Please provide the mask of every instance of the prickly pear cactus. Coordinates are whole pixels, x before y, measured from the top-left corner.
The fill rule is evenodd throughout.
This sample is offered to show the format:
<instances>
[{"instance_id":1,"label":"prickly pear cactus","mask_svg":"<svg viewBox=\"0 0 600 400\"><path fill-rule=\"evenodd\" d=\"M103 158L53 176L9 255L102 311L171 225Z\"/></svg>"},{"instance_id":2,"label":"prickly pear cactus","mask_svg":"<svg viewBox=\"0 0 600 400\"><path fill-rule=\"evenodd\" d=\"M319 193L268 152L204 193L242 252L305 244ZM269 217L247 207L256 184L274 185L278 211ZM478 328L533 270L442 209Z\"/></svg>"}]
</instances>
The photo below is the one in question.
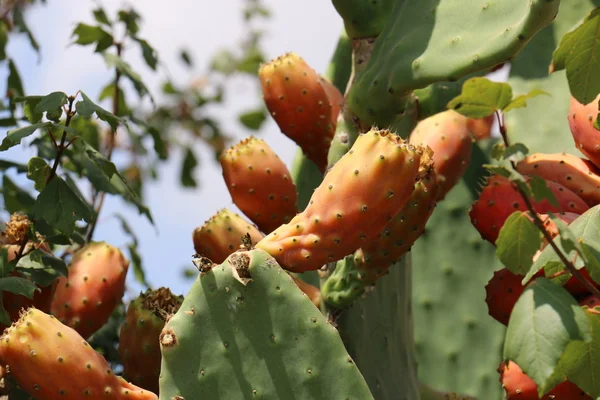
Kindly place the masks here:
<instances>
[{"instance_id":1,"label":"prickly pear cactus","mask_svg":"<svg viewBox=\"0 0 600 400\"><path fill-rule=\"evenodd\" d=\"M497 400L501 398L502 389L495 372L500 362L505 328L489 316L485 301L485 286L495 270L502 267L495 255L495 248L483 239L471 224L467 213L470 206L477 198L476 190L481 182L484 171L481 165L487 162L479 143L473 145L471 164L464 177L437 206L427 225L425 234L418 240L412 250L414 273L413 303L415 324L415 338L419 367L419 379L436 390L457 392L483 399Z\"/></svg>"},{"instance_id":2,"label":"prickly pear cactus","mask_svg":"<svg viewBox=\"0 0 600 400\"><path fill-rule=\"evenodd\" d=\"M167 323L160 336L162 359L160 383L160 400L208 398L215 399L259 398L276 400L293 398L323 400L338 399L364 400L373 399L363 378L345 348L337 331L294 283L291 277L263 250L256 250L235 252L221 265L208 263L201 266L201 272L188 293L180 309Z\"/></svg>"}]
</instances>

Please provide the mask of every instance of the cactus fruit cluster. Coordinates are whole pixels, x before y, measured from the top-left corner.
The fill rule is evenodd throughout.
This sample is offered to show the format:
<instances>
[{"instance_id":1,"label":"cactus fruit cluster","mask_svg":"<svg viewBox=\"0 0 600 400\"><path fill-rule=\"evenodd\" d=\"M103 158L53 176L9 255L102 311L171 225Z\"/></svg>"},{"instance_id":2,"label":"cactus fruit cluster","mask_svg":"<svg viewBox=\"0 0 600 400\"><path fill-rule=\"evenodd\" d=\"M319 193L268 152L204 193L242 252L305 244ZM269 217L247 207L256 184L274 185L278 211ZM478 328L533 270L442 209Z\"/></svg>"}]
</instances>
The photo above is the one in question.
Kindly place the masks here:
<instances>
[{"instance_id":1,"label":"cactus fruit cluster","mask_svg":"<svg viewBox=\"0 0 600 400\"><path fill-rule=\"evenodd\" d=\"M114 318L125 297L130 261L119 249L105 242L87 240L76 252L64 255L69 267L39 284L22 260L26 254L51 254L57 250L31 234L29 218L14 213L1 239L6 255L1 277L29 278L30 296L3 290L2 301L10 320L0 337L0 378L39 400L98 398L176 400L208 399L321 400L425 400L432 399L539 400L596 399L600 394L594 377L599 363L593 349L600 340L600 249L600 160L599 97L585 105L571 95L567 119L578 154L525 149L509 143L503 113L533 101L538 92L511 99L510 87L499 89L481 77L513 60L562 13L578 8L557 0L506 0L502 2L453 0L331 1L345 25L330 66L323 75L293 51L256 66L265 108L280 130L298 149L291 169L267 141L252 135L223 150L217 160L236 212L226 203L192 232L189 246L197 272L184 297L165 287L148 288L129 302L116 330L120 374L90 343ZM546 319L567 321L560 344L580 352L579 358L535 353L540 362L513 352L515 347L530 355L524 336L544 333ZM522 310L527 306L533 320L525 324ZM503 144L491 129L497 121ZM469 91L477 81L488 84ZM548 335L562 328L552 325Z\"/></svg>"}]
</instances>

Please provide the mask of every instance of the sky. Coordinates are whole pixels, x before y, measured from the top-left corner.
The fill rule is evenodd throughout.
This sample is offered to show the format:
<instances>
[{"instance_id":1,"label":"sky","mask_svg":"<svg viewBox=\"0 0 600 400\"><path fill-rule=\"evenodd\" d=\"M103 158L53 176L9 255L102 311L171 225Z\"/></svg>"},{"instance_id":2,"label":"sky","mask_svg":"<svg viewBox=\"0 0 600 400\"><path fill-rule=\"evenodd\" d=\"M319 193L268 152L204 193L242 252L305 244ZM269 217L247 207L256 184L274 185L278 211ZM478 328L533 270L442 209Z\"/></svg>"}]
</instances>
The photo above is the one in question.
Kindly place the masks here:
<instances>
[{"instance_id":1,"label":"sky","mask_svg":"<svg viewBox=\"0 0 600 400\"><path fill-rule=\"evenodd\" d=\"M33 51L24 37L11 38L7 51L20 69L27 95L41 95L60 90L70 95L81 89L94 99L113 75L99 55L93 53L93 47L71 45L71 32L78 22L94 23L91 10L101 4L110 16L123 5L131 5L142 17L140 35L154 47L175 83L183 85L202 76L212 55L222 47L235 48L243 38L241 12L242 0L227 0L216 2L189 0L172 0L166 10L165 2L151 1L72 1L48 0L48 4L32 7L26 15L26 21L41 45L40 57ZM180 154L175 155L170 162L162 166L160 179L146 186L145 197L155 219L156 229L117 197L107 195L94 240L103 240L124 250L129 240L122 232L119 222L111 215L117 211L127 218L138 235L147 279L153 287L166 286L178 294L186 294L192 280L182 279L183 266L192 267L191 258L193 254L192 231L222 207L237 211L223 181L220 168L206 148L199 144L200 165L195 176L201 187L195 189L183 189L179 184ZM331 2L320 0L304 0L300 2L264 0L273 15L263 26L266 32L262 45L268 59L274 58L288 51L295 51L320 73L324 73L343 25ZM253 133L244 129L235 118L239 112L255 107L261 99L258 85L247 79L234 79L229 88L226 109L215 111L228 133L239 140ZM295 153L295 144L281 133L270 118L258 133L289 166ZM137 48L125 49L124 57L142 77L160 103L160 87L165 77L165 70L154 72L145 65ZM2 158L25 162L35 154L33 149L20 146L2 154ZM184 69L178 60L180 47L185 47L196 62L193 70ZM131 269L128 280L131 289L127 297L134 296L142 288L134 282ZM0 74L7 76L6 65L1 65Z\"/></svg>"}]
</instances>

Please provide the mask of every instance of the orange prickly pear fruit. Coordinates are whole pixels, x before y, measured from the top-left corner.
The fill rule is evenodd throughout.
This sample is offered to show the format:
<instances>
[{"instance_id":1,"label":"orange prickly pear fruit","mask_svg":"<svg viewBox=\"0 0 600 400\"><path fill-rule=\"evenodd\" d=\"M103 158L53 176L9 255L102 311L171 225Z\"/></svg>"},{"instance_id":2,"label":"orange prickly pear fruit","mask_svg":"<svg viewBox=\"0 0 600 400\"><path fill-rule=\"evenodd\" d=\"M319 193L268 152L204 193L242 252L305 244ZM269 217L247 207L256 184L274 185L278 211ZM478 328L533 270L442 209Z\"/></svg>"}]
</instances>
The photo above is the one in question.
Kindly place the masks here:
<instances>
[{"instance_id":1,"label":"orange prickly pear fruit","mask_svg":"<svg viewBox=\"0 0 600 400\"><path fill-rule=\"evenodd\" d=\"M361 248L355 255L355 262L367 269L373 269L385 272L389 266L400 259L405 253L409 251L417 239L423 234L426 224L436 205L436 198L439 187L436 180L435 171L431 170L429 174L415 184L415 188L409 199L399 213L388 223L376 239ZM382 273L370 275L378 278Z\"/></svg>"},{"instance_id":2,"label":"orange prickly pear fruit","mask_svg":"<svg viewBox=\"0 0 600 400\"><path fill-rule=\"evenodd\" d=\"M268 252L286 269L296 272L319 269L325 263L334 261L352 253L376 238L390 220L399 212L409 199L416 183L431 167L430 150L408 144L398 136L387 131L374 129L359 136L350 150L331 168L320 185L314 192L305 210L258 242L255 246Z\"/></svg>"},{"instance_id":3,"label":"orange prickly pear fruit","mask_svg":"<svg viewBox=\"0 0 600 400\"><path fill-rule=\"evenodd\" d=\"M162 287L154 291L149 289L145 293L141 293L128 307L124 323L120 328L119 339L119 355L123 365L123 376L134 384L156 393L159 393L159 379L161 363L161 354L159 337L167 319L177 312L183 300L183 296L174 296L168 288Z\"/></svg>"},{"instance_id":4,"label":"orange prickly pear fruit","mask_svg":"<svg viewBox=\"0 0 600 400\"><path fill-rule=\"evenodd\" d=\"M414 145L429 146L433 151L433 167L436 173L437 181L440 188L437 195L438 200L442 200L464 174L469 164L472 150L472 141L466 117L453 110L447 110L427 118L419 122L410 135L409 142Z\"/></svg>"},{"instance_id":5,"label":"orange prickly pear fruit","mask_svg":"<svg viewBox=\"0 0 600 400\"><path fill-rule=\"evenodd\" d=\"M269 233L284 223L289 222L297 212L297 191L286 166L264 140L250 137L233 146L220 156L220 160L226 184L234 202L244 214L256 224L262 232Z\"/></svg>"},{"instance_id":6,"label":"orange prickly pear fruit","mask_svg":"<svg viewBox=\"0 0 600 400\"><path fill-rule=\"evenodd\" d=\"M594 164L600 168L600 131L594 127L594 123L597 119L599 111L600 93L593 101L585 105L580 103L571 95L570 107L568 117L568 121L573 138L577 148Z\"/></svg>"},{"instance_id":7,"label":"orange prickly pear fruit","mask_svg":"<svg viewBox=\"0 0 600 400\"><path fill-rule=\"evenodd\" d=\"M248 233L253 244L262 239L264 235L252 224L236 213L234 213L224 207L214 215L200 227L196 228L193 233L193 240L195 251L199 254L210 259L214 263L221 264L231 254L239 249L242 244L242 237Z\"/></svg>"},{"instance_id":8,"label":"orange prickly pear fruit","mask_svg":"<svg viewBox=\"0 0 600 400\"><path fill-rule=\"evenodd\" d=\"M35 398L47 400L78 400L83 399L98 400L103 399L158 400L157 395L134 385L115 375L102 355L96 351L73 329L63 324L54 317L34 308L29 308L16 323L6 329L0 338L0 358L3 364L8 366L8 371L22 389Z\"/></svg>"},{"instance_id":9,"label":"orange prickly pear fruit","mask_svg":"<svg viewBox=\"0 0 600 400\"><path fill-rule=\"evenodd\" d=\"M476 141L490 138L493 125L495 119L494 114L487 117L479 119L468 118L467 123L468 128L471 134Z\"/></svg>"},{"instance_id":10,"label":"orange prickly pear fruit","mask_svg":"<svg viewBox=\"0 0 600 400\"><path fill-rule=\"evenodd\" d=\"M564 152L555 154L535 153L530 155L518 163L517 168L523 175L535 176L561 184L575 193L580 197L591 207L600 204L600 171L593 163L588 160Z\"/></svg>"},{"instance_id":11,"label":"orange prickly pear fruit","mask_svg":"<svg viewBox=\"0 0 600 400\"><path fill-rule=\"evenodd\" d=\"M283 133L300 147L306 156L315 163L323 173L327 166L327 156L332 138L336 130L337 118L343 102L343 97L339 90L307 64L305 60L294 53L287 53L259 67L259 74L264 100L269 111Z\"/></svg>"},{"instance_id":12,"label":"orange prickly pear fruit","mask_svg":"<svg viewBox=\"0 0 600 400\"><path fill-rule=\"evenodd\" d=\"M51 307L51 312L63 323L73 328L86 339L106 323L124 295L126 274L129 266L129 261L123 255L120 250L104 242L95 242L89 244L74 255L68 271L68 277L60 277L54 298Z\"/></svg>"},{"instance_id":13,"label":"orange prickly pear fruit","mask_svg":"<svg viewBox=\"0 0 600 400\"><path fill-rule=\"evenodd\" d=\"M501 228L508 217L515 211L527 211L526 206L521 195L510 180L500 175L493 175L488 180L487 184L482 190L478 200L474 202L469 212L472 223L484 239L494 244ZM559 207L552 206L546 199L539 202L532 201L536 213L563 212L582 214L590 208L580 197L562 185L551 181L546 181L546 184L558 201Z\"/></svg>"}]
</instances>

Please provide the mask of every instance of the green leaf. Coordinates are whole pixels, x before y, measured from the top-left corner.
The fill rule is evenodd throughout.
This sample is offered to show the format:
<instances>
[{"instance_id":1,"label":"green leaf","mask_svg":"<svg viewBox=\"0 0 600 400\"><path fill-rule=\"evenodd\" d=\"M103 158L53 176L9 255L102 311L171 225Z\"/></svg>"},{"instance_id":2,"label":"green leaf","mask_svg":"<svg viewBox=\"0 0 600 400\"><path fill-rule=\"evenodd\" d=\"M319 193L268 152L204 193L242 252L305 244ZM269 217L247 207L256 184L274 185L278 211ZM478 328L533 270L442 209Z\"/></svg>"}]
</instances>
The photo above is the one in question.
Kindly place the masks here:
<instances>
[{"instance_id":1,"label":"green leaf","mask_svg":"<svg viewBox=\"0 0 600 400\"><path fill-rule=\"evenodd\" d=\"M48 119L58 122L63 113L62 106L66 104L68 100L68 96L62 92L53 92L48 95L41 97L39 101L36 105L34 111L37 114L45 112Z\"/></svg>"},{"instance_id":2,"label":"green leaf","mask_svg":"<svg viewBox=\"0 0 600 400\"><path fill-rule=\"evenodd\" d=\"M8 277L0 278L0 293L6 291L19 295L22 295L30 299L32 299L36 290L38 290L37 286L32 282L26 279L20 277L10 276Z\"/></svg>"},{"instance_id":3,"label":"green leaf","mask_svg":"<svg viewBox=\"0 0 600 400\"><path fill-rule=\"evenodd\" d=\"M5 160L0 160L0 171L5 171L11 168L15 168L18 173L26 173L28 170L28 166L24 164L14 162Z\"/></svg>"},{"instance_id":4,"label":"green leaf","mask_svg":"<svg viewBox=\"0 0 600 400\"><path fill-rule=\"evenodd\" d=\"M31 135L41 128L49 125L49 123L38 123L35 124L16 129L14 130L8 131L7 136L5 137L0 145L0 151L5 151L21 143L21 140Z\"/></svg>"},{"instance_id":5,"label":"green leaf","mask_svg":"<svg viewBox=\"0 0 600 400\"><path fill-rule=\"evenodd\" d=\"M120 117L125 116L129 116L131 113L131 111L127 104L124 92L120 86L118 89L117 97L118 111L116 115ZM100 101L108 98L112 101L114 101L115 87L114 82L111 82L104 87L99 97Z\"/></svg>"},{"instance_id":6,"label":"green leaf","mask_svg":"<svg viewBox=\"0 0 600 400\"><path fill-rule=\"evenodd\" d=\"M511 161L517 163L521 161L526 158L527 154L529 153L529 149L525 145L521 143L516 143L505 149L504 153L503 158Z\"/></svg>"},{"instance_id":7,"label":"green leaf","mask_svg":"<svg viewBox=\"0 0 600 400\"><path fill-rule=\"evenodd\" d=\"M590 324L592 338L591 342L574 342L566 348L567 350L560 363L561 368L568 379L594 398L600 397L600 315L589 310L585 312Z\"/></svg>"},{"instance_id":8,"label":"green leaf","mask_svg":"<svg viewBox=\"0 0 600 400\"><path fill-rule=\"evenodd\" d=\"M214 55L210 65L211 70L222 73L228 75L234 72L237 64L235 57L230 51L226 50L221 50Z\"/></svg>"},{"instance_id":9,"label":"green leaf","mask_svg":"<svg viewBox=\"0 0 600 400\"><path fill-rule=\"evenodd\" d=\"M134 36L138 33L139 29L138 22L140 20L140 16L137 12L132 9L128 10L120 10L118 14L119 21L123 22L125 24L127 31L130 36Z\"/></svg>"},{"instance_id":10,"label":"green leaf","mask_svg":"<svg viewBox=\"0 0 600 400\"><path fill-rule=\"evenodd\" d=\"M189 54L186 50L181 50L180 53L180 57L183 62L189 67L193 67L193 62L190 55Z\"/></svg>"},{"instance_id":11,"label":"green leaf","mask_svg":"<svg viewBox=\"0 0 600 400\"><path fill-rule=\"evenodd\" d=\"M525 290L516 303L512 311L506 333L503 355L505 359L512 360L520 366L524 373L534 380L538 386L538 392L540 397L555 384L551 378L559 366L559 362L568 345L577 341L587 343L591 341L589 322L585 313L579 306L574 298L563 288L544 278L538 278L525 288Z\"/></svg>"},{"instance_id":12,"label":"green leaf","mask_svg":"<svg viewBox=\"0 0 600 400\"><path fill-rule=\"evenodd\" d=\"M512 99L510 103L501 110L504 114L512 109L527 107L527 100L535 97L541 95L546 95L552 97L549 93L539 89L534 89L527 94L518 96Z\"/></svg>"},{"instance_id":13,"label":"green leaf","mask_svg":"<svg viewBox=\"0 0 600 400\"><path fill-rule=\"evenodd\" d=\"M67 266L63 260L54 256L51 254L38 249L28 253L20 259L17 265L17 271L23 275L30 278L41 286L43 287L48 285L57 278L61 276L67 276L68 271Z\"/></svg>"},{"instance_id":14,"label":"green leaf","mask_svg":"<svg viewBox=\"0 0 600 400\"><path fill-rule=\"evenodd\" d=\"M73 43L84 45L97 44L95 52L101 52L113 45L114 40L112 35L99 26L95 26L79 23L73 31L72 36L78 36Z\"/></svg>"},{"instance_id":15,"label":"green leaf","mask_svg":"<svg viewBox=\"0 0 600 400\"><path fill-rule=\"evenodd\" d=\"M145 40L135 37L131 38L138 42L140 46L142 53L144 59L146 63L152 70L156 71L158 61L158 57L156 52L154 48Z\"/></svg>"},{"instance_id":16,"label":"green leaf","mask_svg":"<svg viewBox=\"0 0 600 400\"><path fill-rule=\"evenodd\" d=\"M580 251L583 251L579 242L583 242L597 249L600 244L600 205L591 208L568 225L568 230L564 222L556 218L551 218L559 230L559 237L555 238L553 241L561 252L566 255L568 260L575 260L574 264L577 269L582 268L585 264L585 256L576 257L578 247ZM560 265L562 270L565 266L555 252L550 246L546 246L524 279L529 280L538 271L544 268L548 271L547 265L551 263ZM594 275L598 272L593 271Z\"/></svg>"},{"instance_id":17,"label":"green leaf","mask_svg":"<svg viewBox=\"0 0 600 400\"><path fill-rule=\"evenodd\" d=\"M71 120L70 127L77 131L81 139L97 150L101 149L100 148L100 134L98 124L91 120L80 116L76 114Z\"/></svg>"},{"instance_id":18,"label":"green leaf","mask_svg":"<svg viewBox=\"0 0 600 400\"><path fill-rule=\"evenodd\" d=\"M16 119L12 117L7 117L9 118L0 118L0 126L3 127L10 127L18 125Z\"/></svg>"},{"instance_id":19,"label":"green leaf","mask_svg":"<svg viewBox=\"0 0 600 400\"><path fill-rule=\"evenodd\" d=\"M194 177L194 171L198 164L197 160L194 153L192 149L188 147L186 150L182 165L180 177L181 183L184 187L196 187L197 183Z\"/></svg>"},{"instance_id":20,"label":"green leaf","mask_svg":"<svg viewBox=\"0 0 600 400\"><path fill-rule=\"evenodd\" d=\"M8 34L6 24L4 21L0 21L0 61L2 61L6 59L6 50L5 52L6 45L8 41Z\"/></svg>"},{"instance_id":21,"label":"green leaf","mask_svg":"<svg viewBox=\"0 0 600 400\"><path fill-rule=\"evenodd\" d=\"M43 117L43 112L35 112L37 106L41 100L43 96L28 96L26 97L20 97L14 100L18 102L24 101L25 103L23 109L25 115L29 122L33 124L40 122Z\"/></svg>"},{"instance_id":22,"label":"green leaf","mask_svg":"<svg viewBox=\"0 0 600 400\"><path fill-rule=\"evenodd\" d=\"M10 92L10 97L16 97L23 96L24 92L21 79L18 71L12 59L9 59L9 73L7 83L7 92Z\"/></svg>"},{"instance_id":23,"label":"green leaf","mask_svg":"<svg viewBox=\"0 0 600 400\"><path fill-rule=\"evenodd\" d=\"M107 27L112 27L112 23L109 19L107 15L102 7L93 10L93 14L95 19L97 22L109 26Z\"/></svg>"},{"instance_id":24,"label":"green leaf","mask_svg":"<svg viewBox=\"0 0 600 400\"><path fill-rule=\"evenodd\" d=\"M13 21L15 26L18 27L20 32L25 33L28 39L30 44L35 51L39 54L40 47L39 44L28 27L25 21L22 11L22 7L14 7L13 10Z\"/></svg>"},{"instance_id":25,"label":"green leaf","mask_svg":"<svg viewBox=\"0 0 600 400\"><path fill-rule=\"evenodd\" d=\"M4 208L11 214L19 211L28 212L35 203L35 199L26 191L17 186L7 175L4 175L1 189L4 199Z\"/></svg>"},{"instance_id":26,"label":"green leaf","mask_svg":"<svg viewBox=\"0 0 600 400\"><path fill-rule=\"evenodd\" d=\"M45 160L39 157L34 157L29 160L28 167L27 178L33 181L35 184L34 186L37 191L42 191L46 185L46 182L51 172L51 168Z\"/></svg>"},{"instance_id":27,"label":"green leaf","mask_svg":"<svg viewBox=\"0 0 600 400\"><path fill-rule=\"evenodd\" d=\"M486 78L477 77L468 80L464 83L461 94L449 102L447 106L449 109L453 109L465 116L472 118L483 118L488 116L497 111L501 110L509 104L512 98L512 88L507 83L493 82Z\"/></svg>"},{"instance_id":28,"label":"green leaf","mask_svg":"<svg viewBox=\"0 0 600 400\"><path fill-rule=\"evenodd\" d=\"M48 223L64 234L71 235L75 228L76 221L83 220L91 223L93 212L88 203L73 190L61 177L56 175L46 186L43 191L39 194L31 210L36 218L44 219Z\"/></svg>"},{"instance_id":29,"label":"green leaf","mask_svg":"<svg viewBox=\"0 0 600 400\"><path fill-rule=\"evenodd\" d=\"M140 75L134 71L132 67L118 56L114 54L106 53L105 52L104 56L106 64L111 68L116 68L125 76L131 81L139 96L142 97L147 94L154 104L154 99L151 95L148 89L141 79Z\"/></svg>"},{"instance_id":30,"label":"green leaf","mask_svg":"<svg viewBox=\"0 0 600 400\"><path fill-rule=\"evenodd\" d=\"M510 215L500 230L496 245L497 248L496 253L501 262L512 272L516 274L525 275L533 263L533 257L541 246L542 242L542 235L527 214L520 211L517 211Z\"/></svg>"},{"instance_id":31,"label":"green leaf","mask_svg":"<svg viewBox=\"0 0 600 400\"><path fill-rule=\"evenodd\" d=\"M550 69L551 72L565 69L570 91L577 101L583 104L588 104L595 99L600 91L600 76L598 72L600 68L600 26L600 6L589 13L578 27L564 35L558 47L554 52Z\"/></svg>"},{"instance_id":32,"label":"green leaf","mask_svg":"<svg viewBox=\"0 0 600 400\"><path fill-rule=\"evenodd\" d=\"M259 130L262 125L266 120L267 116L264 108L260 108L262 109L247 112L240 115L239 120L245 127L251 130Z\"/></svg>"},{"instance_id":33,"label":"green leaf","mask_svg":"<svg viewBox=\"0 0 600 400\"><path fill-rule=\"evenodd\" d=\"M582 253L585 260L587 270L590 276L596 283L600 283L600 251L594 246L583 241L581 241L580 244ZM596 243L595 246L599 246Z\"/></svg>"},{"instance_id":34,"label":"green leaf","mask_svg":"<svg viewBox=\"0 0 600 400\"><path fill-rule=\"evenodd\" d=\"M117 128L119 123L127 125L125 120L111 113L99 106L94 103L84 92L80 92L82 96L83 100L76 103L76 107L77 113L81 116L85 118L90 118L93 113L96 113L97 117L102 120L108 123L111 127L114 133Z\"/></svg>"},{"instance_id":35,"label":"green leaf","mask_svg":"<svg viewBox=\"0 0 600 400\"><path fill-rule=\"evenodd\" d=\"M529 182L530 187L534 198L536 202L540 202L547 199L549 203L555 207L559 207L558 202L553 192L547 185L545 180L537 176L532 176Z\"/></svg>"},{"instance_id":36,"label":"green leaf","mask_svg":"<svg viewBox=\"0 0 600 400\"><path fill-rule=\"evenodd\" d=\"M129 244L128 247L130 257L134 272L134 276L138 282L147 287L150 286L147 281L145 276L145 272L142 265L142 260L136 244Z\"/></svg>"},{"instance_id":37,"label":"green leaf","mask_svg":"<svg viewBox=\"0 0 600 400\"><path fill-rule=\"evenodd\" d=\"M506 148L505 144L501 142L497 142L499 143L494 144L491 151L491 157L496 160L500 160L503 159Z\"/></svg>"}]
</instances>

